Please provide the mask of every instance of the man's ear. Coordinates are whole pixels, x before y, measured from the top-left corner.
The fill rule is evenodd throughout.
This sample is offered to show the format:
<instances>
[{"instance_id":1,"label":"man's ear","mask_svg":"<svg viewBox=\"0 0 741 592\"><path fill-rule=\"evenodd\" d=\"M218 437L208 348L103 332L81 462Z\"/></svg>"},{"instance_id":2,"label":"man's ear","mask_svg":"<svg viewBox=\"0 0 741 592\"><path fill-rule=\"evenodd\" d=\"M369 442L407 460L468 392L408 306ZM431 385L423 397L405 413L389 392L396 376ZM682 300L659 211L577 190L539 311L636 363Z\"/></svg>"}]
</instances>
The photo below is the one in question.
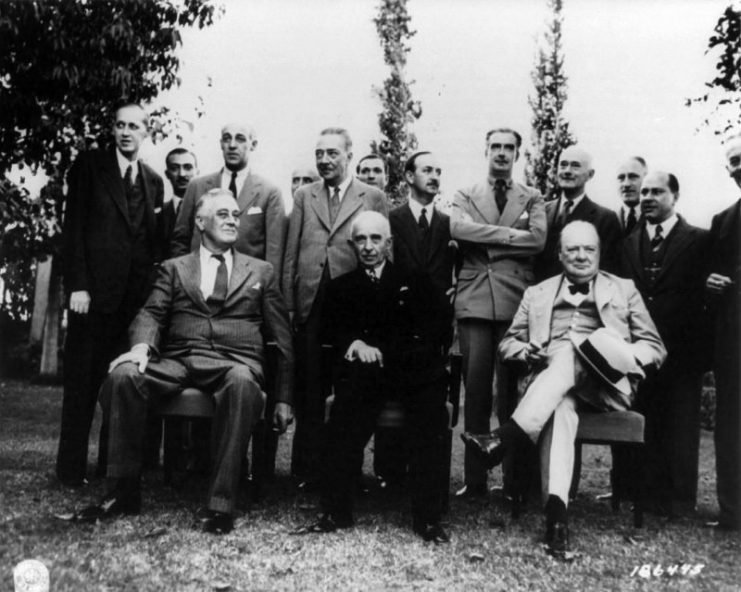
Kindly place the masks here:
<instances>
[{"instance_id":1,"label":"man's ear","mask_svg":"<svg viewBox=\"0 0 741 592\"><path fill-rule=\"evenodd\" d=\"M197 227L199 231L203 232L205 225L200 216L196 214L195 221L196 227Z\"/></svg>"},{"instance_id":2,"label":"man's ear","mask_svg":"<svg viewBox=\"0 0 741 592\"><path fill-rule=\"evenodd\" d=\"M591 180L594 176L595 174L595 170L593 169L591 169L589 173L588 179Z\"/></svg>"}]
</instances>

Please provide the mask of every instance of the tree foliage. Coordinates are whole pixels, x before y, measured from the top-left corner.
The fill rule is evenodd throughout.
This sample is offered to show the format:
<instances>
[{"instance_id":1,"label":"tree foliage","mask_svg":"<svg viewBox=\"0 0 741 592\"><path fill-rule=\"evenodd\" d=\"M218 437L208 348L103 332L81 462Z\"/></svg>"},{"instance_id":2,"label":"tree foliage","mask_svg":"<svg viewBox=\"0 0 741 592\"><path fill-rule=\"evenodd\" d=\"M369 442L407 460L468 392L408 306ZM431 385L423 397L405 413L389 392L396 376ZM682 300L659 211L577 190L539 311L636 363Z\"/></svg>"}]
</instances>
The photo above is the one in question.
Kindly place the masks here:
<instances>
[{"instance_id":1,"label":"tree foliage","mask_svg":"<svg viewBox=\"0 0 741 592\"><path fill-rule=\"evenodd\" d=\"M717 53L716 74L713 79L705 84L708 90L704 95L686 101L687 106L700 103L710 106L710 113L703 119L703 124L717 126L713 132L717 135L722 135L741 125L741 6L732 4L726 8L716 24L714 32L709 39L707 53Z\"/></svg>"},{"instance_id":2,"label":"tree foliage","mask_svg":"<svg viewBox=\"0 0 741 592\"><path fill-rule=\"evenodd\" d=\"M414 82L405 80L405 68L409 50L408 41L416 32L410 29L411 18L407 10L407 0L381 0L377 16L374 20L382 48L385 62L391 71L382 88L373 87L383 104L383 109L378 118L382 139L371 144L371 150L375 153L382 155L387 162L389 171L387 189L387 194L394 205L406 200L407 188L404 178L404 167L407 157L417 148L417 140L415 134L408 127L422 115L421 102L413 100L410 87Z\"/></svg>"},{"instance_id":3,"label":"tree foliage","mask_svg":"<svg viewBox=\"0 0 741 592\"><path fill-rule=\"evenodd\" d=\"M562 115L568 95L562 44L563 0L547 0L551 16L538 48L537 55L531 77L535 90L535 94L528 97L528 101L533 113L531 120L532 130L531 140L533 149L525 152L526 160L525 174L527 183L540 191L546 199L554 199L558 194L558 186L556 178L557 160L560 153L563 149L576 143L576 140L569 130L569 124Z\"/></svg>"},{"instance_id":4,"label":"tree foliage","mask_svg":"<svg viewBox=\"0 0 741 592\"><path fill-rule=\"evenodd\" d=\"M177 75L180 64L176 49L182 44L181 30L186 27L210 25L218 10L209 0L2 0L0 7L0 180L11 170L42 172L49 178L49 187L43 192L40 201L32 200L28 193L7 183L0 187L0 196L7 204L0 212L2 247L0 251L0 272L11 301L2 303L12 316L24 315L33 271L33 257L54 253L59 233L58 208L47 201L60 198L66 171L80 150L109 140L112 107L121 102L149 102L161 92L179 84Z\"/></svg>"}]
</instances>

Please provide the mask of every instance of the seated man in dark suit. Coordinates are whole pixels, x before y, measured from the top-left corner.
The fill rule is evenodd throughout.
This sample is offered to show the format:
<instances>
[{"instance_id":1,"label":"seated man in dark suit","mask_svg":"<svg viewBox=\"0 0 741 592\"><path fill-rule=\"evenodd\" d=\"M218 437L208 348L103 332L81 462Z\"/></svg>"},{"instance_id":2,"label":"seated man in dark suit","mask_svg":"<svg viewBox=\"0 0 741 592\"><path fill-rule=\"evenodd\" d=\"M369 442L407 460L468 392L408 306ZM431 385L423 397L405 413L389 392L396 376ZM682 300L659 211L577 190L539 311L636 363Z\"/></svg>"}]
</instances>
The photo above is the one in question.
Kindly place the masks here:
<instances>
[{"instance_id":1,"label":"seated man in dark suit","mask_svg":"<svg viewBox=\"0 0 741 592\"><path fill-rule=\"evenodd\" d=\"M546 542L548 552L560 559L569 559L567 516L566 509L574 464L574 444L578 426L577 405L585 405L600 410L624 410L630 407L638 379L645 376L644 368L661 365L666 355L662 341L633 282L599 270L600 242L595 227L588 222L576 221L566 225L561 232L560 258L564 272L528 289L499 348L499 353L505 361L527 364L527 373L523 380L524 396L509 420L489 435L462 434L462 438L469 449L483 457L490 468L500 463L506 452L526 449L541 440L541 471L546 517Z\"/></svg>"},{"instance_id":2,"label":"seated man in dark suit","mask_svg":"<svg viewBox=\"0 0 741 592\"><path fill-rule=\"evenodd\" d=\"M252 429L261 416L265 403L263 391L264 337L277 342L280 362L276 377L276 406L273 419L279 432L293 419L291 407L293 356L288 316L275 273L270 264L237 252L232 248L237 239L240 211L237 202L228 190L214 189L202 196L196 205L196 223L201 234L201 247L187 255L166 261L161 268L150 297L129 328L131 350L115 359L110 366L110 373L101 390L101 403L110 423L108 477L109 491L98 505L89 506L75 515L78 521L88 522L124 514L138 514L141 506L140 481L145 434L143 427L148 409L161 398L177 395L184 387L197 387L214 393L215 407L212 448L215 458L210 481L206 516L202 519L204 531L220 534L232 531L241 464L246 453Z\"/></svg>"},{"instance_id":3,"label":"seated man in dark suit","mask_svg":"<svg viewBox=\"0 0 741 592\"><path fill-rule=\"evenodd\" d=\"M400 400L405 410L409 441L413 528L424 540L441 543L450 541L439 522L442 509L442 457L447 420L446 407L447 385L445 363L451 328L447 298L433 288L428 276L402 275L388 258L392 243L388 219L378 212L365 211L352 222L352 240L359 262L358 268L329 282L323 317L336 353L335 397L329 421L322 482L322 515L318 522L298 530L296 534L330 532L353 525L353 486L361 466L363 450L373 431L379 413L390 396Z\"/></svg>"}]
</instances>

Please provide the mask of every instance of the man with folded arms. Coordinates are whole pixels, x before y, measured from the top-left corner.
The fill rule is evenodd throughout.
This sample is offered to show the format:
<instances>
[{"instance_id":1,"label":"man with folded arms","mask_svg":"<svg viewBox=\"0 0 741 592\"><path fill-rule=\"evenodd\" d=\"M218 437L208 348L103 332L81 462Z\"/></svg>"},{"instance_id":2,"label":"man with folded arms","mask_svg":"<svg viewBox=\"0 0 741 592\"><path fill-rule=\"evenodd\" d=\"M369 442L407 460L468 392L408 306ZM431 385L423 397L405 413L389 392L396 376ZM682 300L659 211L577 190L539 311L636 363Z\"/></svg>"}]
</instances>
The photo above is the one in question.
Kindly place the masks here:
<instances>
[{"instance_id":1,"label":"man with folded arms","mask_svg":"<svg viewBox=\"0 0 741 592\"><path fill-rule=\"evenodd\" d=\"M230 191L238 203L240 220L239 235L234 247L237 251L271 263L277 278L281 278L283 251L287 225L284 205L280 190L274 184L251 170L248 159L257 146L257 137L252 126L242 123L228 123L221 129L220 146L223 154L224 166L220 171L191 180L181 204L172 237L171 256L179 256L198 249L200 242L200 232L194 222L196 201L204 194L214 188L221 188Z\"/></svg>"},{"instance_id":2,"label":"man with folded arms","mask_svg":"<svg viewBox=\"0 0 741 592\"><path fill-rule=\"evenodd\" d=\"M279 360L276 376L276 407L272 418L278 431L284 431L291 420L293 355L288 316L278 285L278 278L270 264L235 251L233 247L237 241L240 209L229 190L213 189L197 201L195 219L201 239L201 248L187 255L166 261L162 266L150 296L129 328L132 349L114 360L110 366L110 373L101 390L101 403L110 423L108 492L99 504L87 507L74 516L77 521L90 522L123 514L139 514L141 504L140 477L145 437L143 426L148 410L164 398L177 395L184 387L196 387L213 393L215 404L212 450L214 457L206 511L202 517L203 530L217 534L232 531L241 464L246 452L253 426L260 419L265 403L263 392L265 382L263 333L278 344Z\"/></svg>"},{"instance_id":3,"label":"man with folded arms","mask_svg":"<svg viewBox=\"0 0 741 592\"><path fill-rule=\"evenodd\" d=\"M465 444L491 467L500 463L506 453L534 446L541 437L541 472L546 514L546 548L549 553L560 559L570 559L567 519L568 494L572 478L574 462L574 445L578 424L577 407L584 405L599 410L624 410L630 407L638 380L644 377L648 366L660 366L666 354L662 341L633 282L599 270L600 244L595 226L587 222L576 221L566 225L562 230L559 256L564 272L527 290L510 327L500 345L499 352L504 360L525 364L524 395L510 419L490 434L462 434Z\"/></svg>"}]
</instances>

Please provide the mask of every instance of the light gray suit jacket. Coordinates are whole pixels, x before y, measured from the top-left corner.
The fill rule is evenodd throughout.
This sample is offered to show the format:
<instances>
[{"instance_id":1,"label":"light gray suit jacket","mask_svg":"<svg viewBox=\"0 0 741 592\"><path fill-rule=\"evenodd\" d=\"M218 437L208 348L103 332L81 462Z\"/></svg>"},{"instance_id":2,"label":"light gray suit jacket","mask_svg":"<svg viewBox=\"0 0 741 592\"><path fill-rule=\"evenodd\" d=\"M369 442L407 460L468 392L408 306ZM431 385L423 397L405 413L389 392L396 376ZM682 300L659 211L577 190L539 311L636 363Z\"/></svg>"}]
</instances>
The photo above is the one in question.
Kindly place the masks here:
<instances>
[{"instance_id":1,"label":"light gray suit jacket","mask_svg":"<svg viewBox=\"0 0 741 592\"><path fill-rule=\"evenodd\" d=\"M272 264L278 279L281 274L286 227L286 218L285 209L280 190L270 182L262 177L250 172L244 183L237 200L240 211L239 237L234 247L237 251L268 262ZM196 178L190 181L180 207L171 240L171 257L180 256L198 248L200 244L201 234L194 224L195 216L195 206L199 198L210 190L221 186L221 170L219 172Z\"/></svg>"},{"instance_id":2,"label":"light gray suit jacket","mask_svg":"<svg viewBox=\"0 0 741 592\"><path fill-rule=\"evenodd\" d=\"M353 178L343 198L334 224L330 224L328 193L323 180L299 188L294 197L294 207L290 214L283 267L283 293L290 311L295 313L294 323L304 323L309 316L326 264L331 279L353 270L357 264L356 256L350 244L352 220L363 210L374 210L388 216L388 205L384 192Z\"/></svg>"},{"instance_id":3,"label":"light gray suit jacket","mask_svg":"<svg viewBox=\"0 0 741 592\"><path fill-rule=\"evenodd\" d=\"M455 193L451 214L451 238L458 240L463 257L463 264L459 274L455 306L456 318L475 318L502 321L511 320L526 287L534 283L533 257L542 250L546 239L546 218L543 198L537 190L514 182L507 193L507 203L501 215L496 205L492 186L486 181Z\"/></svg>"},{"instance_id":4,"label":"light gray suit jacket","mask_svg":"<svg viewBox=\"0 0 741 592\"><path fill-rule=\"evenodd\" d=\"M595 301L602 324L613 331L629 344L633 354L643 367L651 365L660 366L666 357L666 349L639 293L632 280L624 279L601 270L595 278L594 287ZM499 354L506 361L518 361L523 351L532 340L547 350L549 344L553 306L562 282L563 274L552 277L526 290L509 329L500 343ZM530 368L521 385L523 392L542 368ZM636 374L643 374L636 365Z\"/></svg>"}]
</instances>

